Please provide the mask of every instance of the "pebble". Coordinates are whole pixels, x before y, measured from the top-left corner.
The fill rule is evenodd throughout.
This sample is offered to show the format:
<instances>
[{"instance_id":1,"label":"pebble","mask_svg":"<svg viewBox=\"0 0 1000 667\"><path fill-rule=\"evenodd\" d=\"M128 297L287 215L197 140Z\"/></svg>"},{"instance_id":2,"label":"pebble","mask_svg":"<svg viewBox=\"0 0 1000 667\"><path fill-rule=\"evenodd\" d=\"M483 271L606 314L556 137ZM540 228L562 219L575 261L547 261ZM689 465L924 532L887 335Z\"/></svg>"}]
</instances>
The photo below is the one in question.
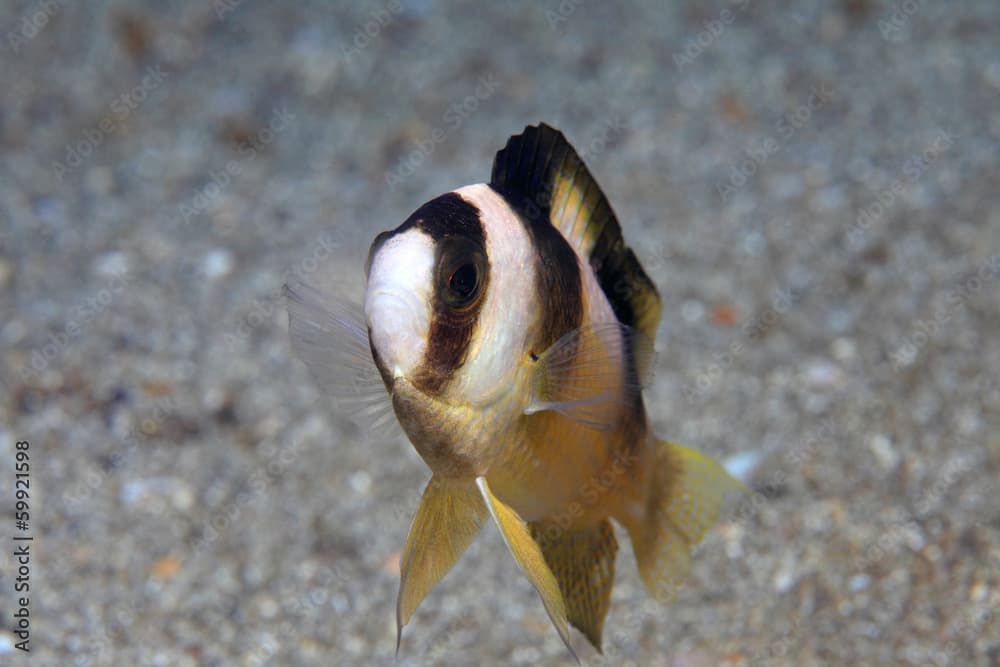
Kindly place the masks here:
<instances>
[{"instance_id":1,"label":"pebble","mask_svg":"<svg viewBox=\"0 0 1000 667\"><path fill-rule=\"evenodd\" d=\"M705 312L705 307L700 301L692 300L686 300L681 307L681 315L685 322L692 324L699 322L703 319Z\"/></svg>"},{"instance_id":2,"label":"pebble","mask_svg":"<svg viewBox=\"0 0 1000 667\"><path fill-rule=\"evenodd\" d=\"M871 583L871 577L865 574L861 574L851 577L848 583L849 589L853 592L860 592L868 588Z\"/></svg>"},{"instance_id":3,"label":"pebble","mask_svg":"<svg viewBox=\"0 0 1000 667\"><path fill-rule=\"evenodd\" d=\"M873 434L868 441L868 445L876 460L883 470L890 471L894 469L898 464L900 459L900 455L893 445L891 440L886 436L882 434Z\"/></svg>"},{"instance_id":4,"label":"pebble","mask_svg":"<svg viewBox=\"0 0 1000 667\"><path fill-rule=\"evenodd\" d=\"M100 254L93 263L93 269L96 274L104 278L108 278L128 273L131 264L129 256L125 252L119 251L113 251Z\"/></svg>"},{"instance_id":5,"label":"pebble","mask_svg":"<svg viewBox=\"0 0 1000 667\"><path fill-rule=\"evenodd\" d=\"M235 265L235 260L232 254L228 249L222 248L215 248L206 253L201 260L200 270L203 275L210 280L214 280L229 275L232 271Z\"/></svg>"},{"instance_id":6,"label":"pebble","mask_svg":"<svg viewBox=\"0 0 1000 667\"><path fill-rule=\"evenodd\" d=\"M371 478L370 474L362 470L354 473L349 477L349 483L352 489L353 490L360 495L365 495L370 491L371 485Z\"/></svg>"},{"instance_id":7,"label":"pebble","mask_svg":"<svg viewBox=\"0 0 1000 667\"><path fill-rule=\"evenodd\" d=\"M748 483L762 458L762 452L758 450L751 450L739 453L726 458L723 464L729 474L744 483Z\"/></svg>"}]
</instances>

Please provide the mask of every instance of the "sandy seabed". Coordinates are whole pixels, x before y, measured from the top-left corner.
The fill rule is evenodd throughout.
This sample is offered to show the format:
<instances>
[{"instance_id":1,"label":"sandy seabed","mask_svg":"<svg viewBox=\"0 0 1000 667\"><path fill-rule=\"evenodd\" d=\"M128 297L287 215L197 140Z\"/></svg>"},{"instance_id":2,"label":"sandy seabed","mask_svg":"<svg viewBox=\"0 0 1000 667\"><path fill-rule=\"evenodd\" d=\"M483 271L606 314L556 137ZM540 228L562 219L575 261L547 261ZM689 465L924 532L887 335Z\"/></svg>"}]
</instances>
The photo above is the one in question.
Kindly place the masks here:
<instances>
[{"instance_id":1,"label":"sandy seabed","mask_svg":"<svg viewBox=\"0 0 1000 667\"><path fill-rule=\"evenodd\" d=\"M625 538L601 656L573 635L585 664L689 667L761 665L1000 665L1000 20L1000 4L850 1L781 3L415 2L68 2L35 0L0 7L0 453L4 474L0 531L0 665L569 665L569 656L491 525L415 614L394 661L399 550L429 471L403 438L375 433L332 403L290 352L281 284L297 277L357 294L369 242L433 196L489 177L492 157L510 135L542 120L561 128L589 163L664 301L656 374L646 396L656 431L747 471L753 494L732 505L696 554L692 575L671 606L656 605L643 591ZM24 527L15 524L15 474L30 482ZM16 537L32 536L28 557L18 555Z\"/></svg>"}]
</instances>

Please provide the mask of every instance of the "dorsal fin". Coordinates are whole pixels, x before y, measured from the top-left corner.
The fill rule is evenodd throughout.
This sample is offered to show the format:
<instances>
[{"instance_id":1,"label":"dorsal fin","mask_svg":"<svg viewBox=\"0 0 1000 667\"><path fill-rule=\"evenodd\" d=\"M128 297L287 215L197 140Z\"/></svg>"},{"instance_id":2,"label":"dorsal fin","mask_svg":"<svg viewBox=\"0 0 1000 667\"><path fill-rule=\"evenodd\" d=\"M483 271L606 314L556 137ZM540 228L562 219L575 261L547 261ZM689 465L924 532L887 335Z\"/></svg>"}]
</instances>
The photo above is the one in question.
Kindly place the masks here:
<instances>
[{"instance_id":1,"label":"dorsal fin","mask_svg":"<svg viewBox=\"0 0 1000 667\"><path fill-rule=\"evenodd\" d=\"M560 131L543 123L538 126L527 126L522 134L513 136L495 157L490 186L499 192L523 215L533 220L548 220L582 256L587 259L619 321L640 331L654 342L661 311L660 296L631 249L624 242L620 226L606 198L584 163Z\"/></svg>"}]
</instances>

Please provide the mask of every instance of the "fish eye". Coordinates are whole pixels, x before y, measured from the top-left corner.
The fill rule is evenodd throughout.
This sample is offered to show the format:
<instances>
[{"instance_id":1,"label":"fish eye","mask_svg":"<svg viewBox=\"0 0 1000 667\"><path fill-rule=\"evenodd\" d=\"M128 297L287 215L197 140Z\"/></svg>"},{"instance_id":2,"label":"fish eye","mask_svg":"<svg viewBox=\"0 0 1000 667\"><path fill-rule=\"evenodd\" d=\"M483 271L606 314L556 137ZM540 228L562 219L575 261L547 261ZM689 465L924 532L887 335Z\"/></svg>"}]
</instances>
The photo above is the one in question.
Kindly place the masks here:
<instances>
[{"instance_id":1,"label":"fish eye","mask_svg":"<svg viewBox=\"0 0 1000 667\"><path fill-rule=\"evenodd\" d=\"M467 263L460 266L449 278L449 291L461 300L466 300L472 297L478 285L478 273L474 264Z\"/></svg>"},{"instance_id":2,"label":"fish eye","mask_svg":"<svg viewBox=\"0 0 1000 667\"><path fill-rule=\"evenodd\" d=\"M450 307L459 309L467 307L481 295L486 270L485 258L479 247L466 239L450 239L442 250L439 268L438 290L442 301Z\"/></svg>"}]
</instances>

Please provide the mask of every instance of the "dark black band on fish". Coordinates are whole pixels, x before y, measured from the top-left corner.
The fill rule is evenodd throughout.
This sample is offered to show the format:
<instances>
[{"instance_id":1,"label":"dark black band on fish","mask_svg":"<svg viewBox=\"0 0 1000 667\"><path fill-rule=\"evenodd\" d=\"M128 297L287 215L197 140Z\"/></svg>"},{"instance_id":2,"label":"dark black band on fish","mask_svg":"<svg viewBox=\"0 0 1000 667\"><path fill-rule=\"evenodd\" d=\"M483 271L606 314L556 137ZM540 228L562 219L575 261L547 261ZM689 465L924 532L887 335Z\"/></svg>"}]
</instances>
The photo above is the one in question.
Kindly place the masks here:
<instances>
[{"instance_id":1,"label":"dark black band on fish","mask_svg":"<svg viewBox=\"0 0 1000 667\"><path fill-rule=\"evenodd\" d=\"M605 196L586 166L561 132L543 123L538 126L527 126L522 134L513 136L495 158L490 186L504 197L530 223L531 231L545 227L558 231L560 238L570 239L589 263L618 320L654 340L660 315L660 297L633 253L624 242L619 224ZM626 369L628 382L636 381L638 372L629 342L629 363Z\"/></svg>"},{"instance_id":2,"label":"dark black band on fish","mask_svg":"<svg viewBox=\"0 0 1000 667\"><path fill-rule=\"evenodd\" d=\"M454 374L465 362L468 348L476 329L489 282L490 270L486 249L486 234L479 209L453 192L438 197L421 206L397 229L380 235L373 244L370 255L374 256L380 245L393 236L407 231L415 227L430 236L435 241L435 282L431 307L431 319L424 359L412 380L419 389L431 395L440 394Z\"/></svg>"},{"instance_id":3,"label":"dark black band on fish","mask_svg":"<svg viewBox=\"0 0 1000 667\"><path fill-rule=\"evenodd\" d=\"M565 334L581 326L583 313L581 273L576 254L559 231L550 224L547 209L540 207L525 194L513 189L498 192L519 216L532 241L535 252L536 283L535 288L542 311L540 336L536 343L537 347L533 352L537 354L547 349Z\"/></svg>"}]
</instances>

